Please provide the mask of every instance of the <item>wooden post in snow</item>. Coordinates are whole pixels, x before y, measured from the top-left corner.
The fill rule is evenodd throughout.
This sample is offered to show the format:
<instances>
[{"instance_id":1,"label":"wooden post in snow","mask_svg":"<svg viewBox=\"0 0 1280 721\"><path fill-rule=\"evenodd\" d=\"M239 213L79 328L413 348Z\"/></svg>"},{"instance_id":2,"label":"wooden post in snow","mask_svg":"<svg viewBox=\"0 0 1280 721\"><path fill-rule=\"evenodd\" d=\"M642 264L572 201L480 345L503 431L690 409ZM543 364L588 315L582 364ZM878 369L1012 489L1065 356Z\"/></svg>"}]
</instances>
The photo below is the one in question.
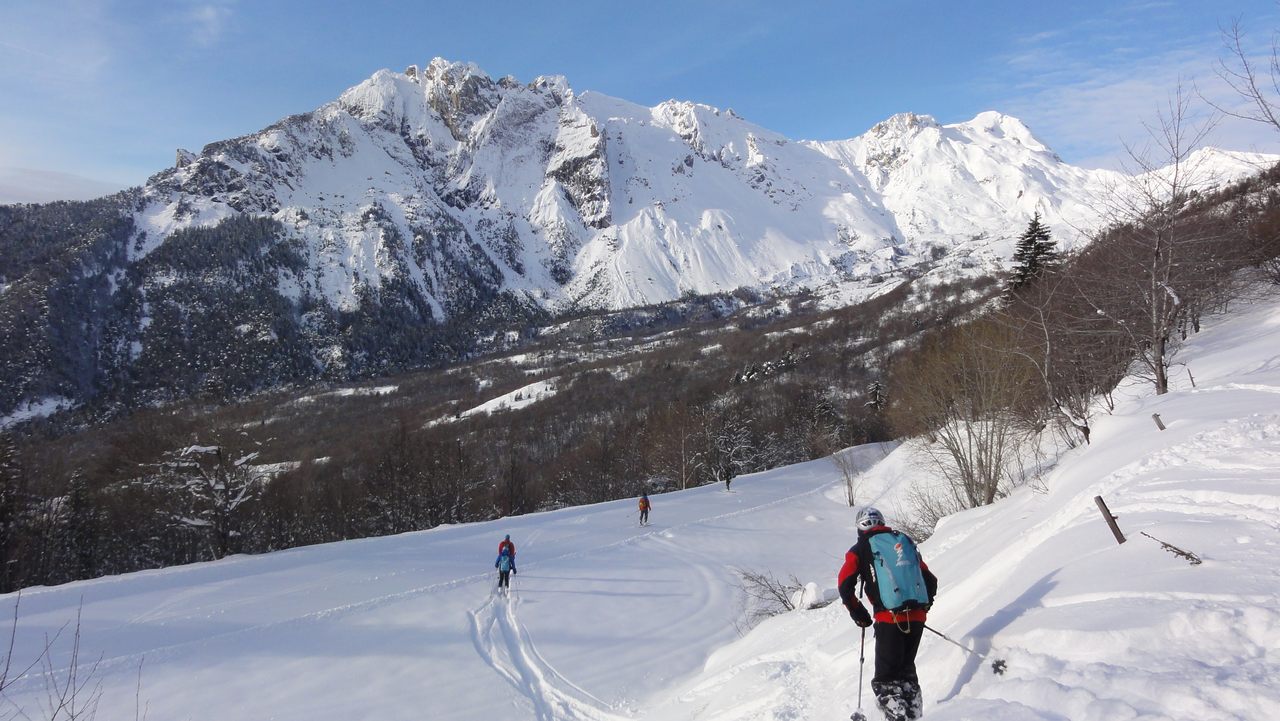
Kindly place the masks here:
<instances>
[{"instance_id":1,"label":"wooden post in snow","mask_svg":"<svg viewBox=\"0 0 1280 721\"><path fill-rule=\"evenodd\" d=\"M1152 417L1159 430L1162 431L1166 429L1158 413L1153 413Z\"/></svg>"},{"instance_id":2,"label":"wooden post in snow","mask_svg":"<svg viewBox=\"0 0 1280 721\"><path fill-rule=\"evenodd\" d=\"M1117 524L1117 517L1112 515L1101 496L1095 496L1094 500L1116 539L1118 544L1123 544L1127 540Z\"/></svg>"}]
</instances>

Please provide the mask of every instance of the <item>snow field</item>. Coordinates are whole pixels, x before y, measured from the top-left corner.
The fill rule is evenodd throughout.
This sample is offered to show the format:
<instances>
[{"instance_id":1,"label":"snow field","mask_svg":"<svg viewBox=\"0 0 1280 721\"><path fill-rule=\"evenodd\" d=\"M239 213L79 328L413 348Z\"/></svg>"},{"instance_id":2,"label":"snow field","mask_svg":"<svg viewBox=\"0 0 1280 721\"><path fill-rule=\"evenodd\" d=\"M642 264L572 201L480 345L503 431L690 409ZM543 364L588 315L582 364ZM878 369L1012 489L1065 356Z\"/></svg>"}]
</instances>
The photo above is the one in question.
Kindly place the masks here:
<instances>
[{"instance_id":1,"label":"snow field","mask_svg":"<svg viewBox=\"0 0 1280 721\"><path fill-rule=\"evenodd\" d=\"M81 614L81 658L102 658L95 675L102 682L101 717L128 717L136 712L138 682L149 719L552 719L593 719L640 715L646 698L697 671L712 651L735 638L743 609L734 566L823 578L852 530L852 513L827 497L835 469L822 460L738 480L731 494L716 486L653 496L652 525L639 528L634 499L385 538L365 539L29 590L22 593L15 659L37 656L45 638ZM517 569L510 598L494 599L496 543L508 532L517 543ZM22 679L9 695L35 717L45 682L38 675ZM796 556L796 529L836 550L824 556ZM69 643L55 644L55 669L65 667ZM858 451L865 466L884 454L877 449Z\"/></svg>"}]
</instances>

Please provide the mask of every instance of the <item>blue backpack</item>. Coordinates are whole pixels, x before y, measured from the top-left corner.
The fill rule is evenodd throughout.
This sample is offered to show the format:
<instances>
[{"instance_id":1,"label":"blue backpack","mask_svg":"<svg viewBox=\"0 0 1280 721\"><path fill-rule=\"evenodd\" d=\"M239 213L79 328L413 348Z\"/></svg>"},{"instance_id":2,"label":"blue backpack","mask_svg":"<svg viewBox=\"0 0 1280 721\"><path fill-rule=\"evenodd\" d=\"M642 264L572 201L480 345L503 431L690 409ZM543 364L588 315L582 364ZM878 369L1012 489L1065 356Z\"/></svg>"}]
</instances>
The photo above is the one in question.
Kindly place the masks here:
<instances>
[{"instance_id":1,"label":"blue backpack","mask_svg":"<svg viewBox=\"0 0 1280 721\"><path fill-rule=\"evenodd\" d=\"M872 553L871 564L882 607L891 612L899 612L910 609L921 608L929 604L928 592L921 569L920 558L914 542L907 535L894 531L888 531L873 534L867 538Z\"/></svg>"}]
</instances>

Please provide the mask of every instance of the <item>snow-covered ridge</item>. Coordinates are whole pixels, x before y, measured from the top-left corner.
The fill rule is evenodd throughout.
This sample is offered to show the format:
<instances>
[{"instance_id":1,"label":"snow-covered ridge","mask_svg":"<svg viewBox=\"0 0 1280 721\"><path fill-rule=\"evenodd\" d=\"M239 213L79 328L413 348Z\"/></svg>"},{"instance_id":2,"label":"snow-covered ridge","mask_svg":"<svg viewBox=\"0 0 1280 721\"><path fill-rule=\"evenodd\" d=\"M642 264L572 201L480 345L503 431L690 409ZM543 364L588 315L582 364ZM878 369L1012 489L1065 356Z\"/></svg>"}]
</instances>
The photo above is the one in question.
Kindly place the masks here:
<instances>
[{"instance_id":1,"label":"snow-covered ridge","mask_svg":"<svg viewBox=\"0 0 1280 721\"><path fill-rule=\"evenodd\" d=\"M394 282L398 293L411 293L440 320L462 311L479 287L555 309L575 304L612 309L671 300L687 292L708 293L740 287L798 289L890 272L947 251L979 248L983 257L998 263L1033 213L1039 212L1063 244L1073 245L1099 220L1097 199L1117 182L1118 174L1067 166L1018 119L988 111L966 122L943 126L928 116L900 113L849 141L795 142L714 106L672 100L650 108L591 92L575 92L563 76L540 77L525 85L510 77L493 80L475 65L436 58L423 68L379 72L312 113L291 117L256 134L211 145L149 181L139 225L149 236L130 247L134 258L146 255L176 228L214 223L237 211L279 218L306 250L307 271L285 283L295 293L314 293L335 308L354 309L364 291ZM1217 151L1212 164L1232 179L1275 160L1267 157Z\"/></svg>"}]
</instances>

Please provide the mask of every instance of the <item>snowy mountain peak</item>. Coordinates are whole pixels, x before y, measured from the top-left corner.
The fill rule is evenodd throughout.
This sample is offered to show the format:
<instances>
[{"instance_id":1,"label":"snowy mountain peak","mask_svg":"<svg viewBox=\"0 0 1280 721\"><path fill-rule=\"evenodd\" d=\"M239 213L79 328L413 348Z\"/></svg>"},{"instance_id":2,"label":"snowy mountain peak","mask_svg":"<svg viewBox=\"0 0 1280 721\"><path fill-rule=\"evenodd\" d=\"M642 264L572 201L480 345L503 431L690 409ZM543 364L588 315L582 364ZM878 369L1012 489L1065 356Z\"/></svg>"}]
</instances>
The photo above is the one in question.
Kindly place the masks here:
<instances>
[{"instance_id":1,"label":"snowy mountain peak","mask_svg":"<svg viewBox=\"0 0 1280 721\"><path fill-rule=\"evenodd\" d=\"M928 128L937 128L941 127L934 117L910 112L902 112L894 115L887 119L876 124L868 131L867 135L883 138L892 136L901 138L912 137L921 130Z\"/></svg>"},{"instance_id":2,"label":"snowy mountain peak","mask_svg":"<svg viewBox=\"0 0 1280 721\"><path fill-rule=\"evenodd\" d=\"M975 127L985 128L991 130L999 129L1028 131L1024 123L1019 119L994 110L979 112L973 119L963 124Z\"/></svg>"},{"instance_id":3,"label":"snowy mountain peak","mask_svg":"<svg viewBox=\"0 0 1280 721\"><path fill-rule=\"evenodd\" d=\"M474 63L467 62L453 61L437 56L428 63L422 74L425 80L432 81L452 86L459 86L473 79L477 79L487 83L492 83L492 78Z\"/></svg>"},{"instance_id":4,"label":"snowy mountain peak","mask_svg":"<svg viewBox=\"0 0 1280 721\"><path fill-rule=\"evenodd\" d=\"M315 113L290 119L254 136L213 144L147 188L154 203L142 225L151 229L143 254L179 227L216 222L234 212L271 213L305 241L331 307L353 309L364 285L377 291L385 279L407 279L437 320L459 312L454 294L484 277L496 287L461 295L475 300L502 291L553 309L570 305L614 308L671 300L686 292L709 293L741 287L806 288L881 274L915 262L934 245L955 248L976 238L1000 238L988 262L1007 256L1007 240L1037 211L1068 246L1096 219L1091 195L1113 175L1064 166L1017 118L987 111L964 123L944 126L929 115L900 112L849 141L797 143L712 105L672 99L649 108L593 93L576 94L562 75L541 76L524 86L512 77L496 81L474 64L437 58L401 73L382 69Z\"/></svg>"},{"instance_id":5,"label":"snowy mountain peak","mask_svg":"<svg viewBox=\"0 0 1280 721\"><path fill-rule=\"evenodd\" d=\"M1213 147L1205 147L1193 151L1187 158L1185 165L1194 172L1199 172L1207 178L1211 184L1220 182L1224 179L1241 177L1260 172L1275 164L1274 155L1228 151Z\"/></svg>"},{"instance_id":6,"label":"snowy mountain peak","mask_svg":"<svg viewBox=\"0 0 1280 721\"><path fill-rule=\"evenodd\" d=\"M985 111L975 116L972 120L957 125L957 127L967 128L995 138L1007 138L1032 150L1051 152L1048 147L1034 136L1029 128L1018 118L995 111Z\"/></svg>"},{"instance_id":7,"label":"snowy mountain peak","mask_svg":"<svg viewBox=\"0 0 1280 721\"><path fill-rule=\"evenodd\" d=\"M425 91L428 104L441 118L457 140L465 140L476 121L496 108L500 98L500 90L496 83L476 65L469 63L452 62L436 56L429 64L423 73Z\"/></svg>"},{"instance_id":8,"label":"snowy mountain peak","mask_svg":"<svg viewBox=\"0 0 1280 721\"><path fill-rule=\"evenodd\" d=\"M556 75L544 75L536 77L529 85L530 88L538 91L543 91L550 92L553 96L566 99L572 98L573 92L566 77L562 75L554 74Z\"/></svg>"}]
</instances>

